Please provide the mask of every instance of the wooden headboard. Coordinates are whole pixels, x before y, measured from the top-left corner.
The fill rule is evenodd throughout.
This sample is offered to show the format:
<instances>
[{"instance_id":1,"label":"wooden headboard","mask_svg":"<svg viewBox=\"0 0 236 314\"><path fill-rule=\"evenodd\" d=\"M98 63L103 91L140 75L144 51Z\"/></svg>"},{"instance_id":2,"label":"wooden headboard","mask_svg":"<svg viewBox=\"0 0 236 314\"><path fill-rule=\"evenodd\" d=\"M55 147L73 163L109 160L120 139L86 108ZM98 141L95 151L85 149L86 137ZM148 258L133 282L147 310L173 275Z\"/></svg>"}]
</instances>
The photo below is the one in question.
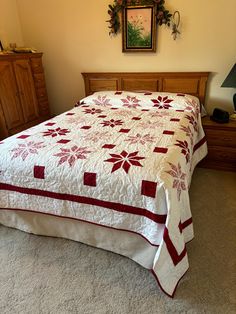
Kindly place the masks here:
<instances>
[{"instance_id":1,"label":"wooden headboard","mask_svg":"<svg viewBox=\"0 0 236 314\"><path fill-rule=\"evenodd\" d=\"M203 105L204 103L209 72L138 72L96 72L94 73L82 73L85 84L85 92L87 96L97 91L113 90L138 91L149 91L170 92L174 92L190 94L198 97Z\"/></svg>"}]
</instances>

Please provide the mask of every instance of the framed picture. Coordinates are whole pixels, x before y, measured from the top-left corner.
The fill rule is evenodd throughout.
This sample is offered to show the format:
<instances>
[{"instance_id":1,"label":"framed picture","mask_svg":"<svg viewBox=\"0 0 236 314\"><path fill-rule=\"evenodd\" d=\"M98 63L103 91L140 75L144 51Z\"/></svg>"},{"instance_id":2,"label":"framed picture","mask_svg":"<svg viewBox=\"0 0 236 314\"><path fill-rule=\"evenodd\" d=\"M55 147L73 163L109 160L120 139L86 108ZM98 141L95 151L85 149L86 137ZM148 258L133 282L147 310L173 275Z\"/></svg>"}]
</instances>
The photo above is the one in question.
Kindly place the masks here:
<instances>
[{"instance_id":1,"label":"framed picture","mask_svg":"<svg viewBox=\"0 0 236 314\"><path fill-rule=\"evenodd\" d=\"M123 52L156 52L156 5L141 5L139 6L126 6L123 11L123 28L122 32Z\"/></svg>"}]
</instances>

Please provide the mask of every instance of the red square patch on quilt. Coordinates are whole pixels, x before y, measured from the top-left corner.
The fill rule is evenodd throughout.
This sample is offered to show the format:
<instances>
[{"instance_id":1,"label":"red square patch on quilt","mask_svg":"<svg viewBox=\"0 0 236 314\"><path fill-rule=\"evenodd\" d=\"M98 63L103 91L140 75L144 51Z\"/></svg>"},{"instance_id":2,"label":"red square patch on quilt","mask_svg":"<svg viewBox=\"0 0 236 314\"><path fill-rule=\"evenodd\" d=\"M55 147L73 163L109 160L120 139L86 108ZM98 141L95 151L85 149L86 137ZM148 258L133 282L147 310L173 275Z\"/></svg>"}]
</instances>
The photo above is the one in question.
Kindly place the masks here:
<instances>
[{"instance_id":1,"label":"red square patch on quilt","mask_svg":"<svg viewBox=\"0 0 236 314\"><path fill-rule=\"evenodd\" d=\"M52 126L56 124L57 123L51 122L47 122L49 123L45 124L45 126Z\"/></svg>"},{"instance_id":2,"label":"red square patch on quilt","mask_svg":"<svg viewBox=\"0 0 236 314\"><path fill-rule=\"evenodd\" d=\"M22 135L18 137L16 138L18 139L25 139L29 137L31 135Z\"/></svg>"},{"instance_id":3,"label":"red square patch on quilt","mask_svg":"<svg viewBox=\"0 0 236 314\"><path fill-rule=\"evenodd\" d=\"M156 182L148 181L143 180L142 182L141 193L142 195L150 197L155 198L156 194L157 183Z\"/></svg>"},{"instance_id":4,"label":"red square patch on quilt","mask_svg":"<svg viewBox=\"0 0 236 314\"><path fill-rule=\"evenodd\" d=\"M34 178L41 179L45 179L45 167L43 166L34 166Z\"/></svg>"},{"instance_id":5,"label":"red square patch on quilt","mask_svg":"<svg viewBox=\"0 0 236 314\"><path fill-rule=\"evenodd\" d=\"M120 129L119 132L122 133L127 133L131 130L129 129Z\"/></svg>"},{"instance_id":6,"label":"red square patch on quilt","mask_svg":"<svg viewBox=\"0 0 236 314\"><path fill-rule=\"evenodd\" d=\"M174 135L174 131L165 130L164 132L163 130L163 134L168 135Z\"/></svg>"},{"instance_id":7,"label":"red square patch on quilt","mask_svg":"<svg viewBox=\"0 0 236 314\"><path fill-rule=\"evenodd\" d=\"M115 148L116 145L110 144L106 144L101 147L103 148L111 149Z\"/></svg>"},{"instance_id":8,"label":"red square patch on quilt","mask_svg":"<svg viewBox=\"0 0 236 314\"><path fill-rule=\"evenodd\" d=\"M96 185L96 178L97 174L95 173L85 172L84 175L84 185L88 186L92 186L95 187Z\"/></svg>"},{"instance_id":9,"label":"red square patch on quilt","mask_svg":"<svg viewBox=\"0 0 236 314\"><path fill-rule=\"evenodd\" d=\"M162 147L155 147L154 151L153 152L157 153L161 153L166 154L168 150L168 148Z\"/></svg>"},{"instance_id":10,"label":"red square patch on quilt","mask_svg":"<svg viewBox=\"0 0 236 314\"><path fill-rule=\"evenodd\" d=\"M70 142L70 140L62 139L58 141L57 144L66 144Z\"/></svg>"}]
</instances>

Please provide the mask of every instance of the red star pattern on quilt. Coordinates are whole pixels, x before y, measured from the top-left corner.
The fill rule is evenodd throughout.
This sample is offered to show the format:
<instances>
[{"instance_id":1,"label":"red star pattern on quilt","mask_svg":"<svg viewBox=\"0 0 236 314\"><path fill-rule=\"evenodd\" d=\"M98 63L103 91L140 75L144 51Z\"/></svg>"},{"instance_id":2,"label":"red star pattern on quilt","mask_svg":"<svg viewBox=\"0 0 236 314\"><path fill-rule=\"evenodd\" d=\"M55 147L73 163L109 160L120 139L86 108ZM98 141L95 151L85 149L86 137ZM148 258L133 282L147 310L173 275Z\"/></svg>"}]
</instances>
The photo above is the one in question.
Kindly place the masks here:
<instances>
[{"instance_id":1,"label":"red star pattern on quilt","mask_svg":"<svg viewBox=\"0 0 236 314\"><path fill-rule=\"evenodd\" d=\"M75 126L81 124L82 124L87 120L83 117L76 117L78 116L74 117L74 116L66 120L66 122L70 124L74 124Z\"/></svg>"},{"instance_id":2,"label":"red star pattern on quilt","mask_svg":"<svg viewBox=\"0 0 236 314\"><path fill-rule=\"evenodd\" d=\"M177 143L174 145L179 147L182 148L181 153L185 156L187 164L190 160L190 153L189 146L187 141L183 141L177 140Z\"/></svg>"},{"instance_id":3,"label":"red star pattern on quilt","mask_svg":"<svg viewBox=\"0 0 236 314\"><path fill-rule=\"evenodd\" d=\"M185 118L189 120L190 124L193 125L194 130L197 132L198 130L198 125L196 120L194 116L186 115Z\"/></svg>"},{"instance_id":4,"label":"red star pattern on quilt","mask_svg":"<svg viewBox=\"0 0 236 314\"><path fill-rule=\"evenodd\" d=\"M53 155L53 156L60 157L60 159L58 163L58 167L59 166L64 163L68 162L69 166L72 167L74 166L76 161L79 159L86 159L87 157L86 155L92 152L91 150L88 150L88 147L79 147L75 145L69 149L60 148L61 152L58 153Z\"/></svg>"},{"instance_id":5,"label":"red star pattern on quilt","mask_svg":"<svg viewBox=\"0 0 236 314\"><path fill-rule=\"evenodd\" d=\"M125 107L132 108L136 108L140 106L139 103L141 101L136 98L138 97L127 96L127 98L125 99L121 99L122 103L123 101L123 106Z\"/></svg>"},{"instance_id":6,"label":"red star pattern on quilt","mask_svg":"<svg viewBox=\"0 0 236 314\"><path fill-rule=\"evenodd\" d=\"M168 96L163 97L159 96L157 97L159 98L155 99L150 100L154 103L154 107L157 107L159 109L168 109L172 107L170 104L173 100L174 99L169 99Z\"/></svg>"},{"instance_id":7,"label":"red star pattern on quilt","mask_svg":"<svg viewBox=\"0 0 236 314\"><path fill-rule=\"evenodd\" d=\"M109 100L106 95L102 96L99 95L97 98L98 99L93 99L94 104L102 106L110 106L112 105L108 102L110 102L110 98Z\"/></svg>"},{"instance_id":8,"label":"red star pattern on quilt","mask_svg":"<svg viewBox=\"0 0 236 314\"><path fill-rule=\"evenodd\" d=\"M164 123L157 121L153 122L155 121L151 122L153 121L143 121L145 122L141 122L139 125L139 127L144 128L142 129L146 129L153 128L153 129L159 127L163 127L164 125Z\"/></svg>"},{"instance_id":9,"label":"red star pattern on quilt","mask_svg":"<svg viewBox=\"0 0 236 314\"><path fill-rule=\"evenodd\" d=\"M33 154L38 154L38 150L44 147L45 147L43 142L39 142L29 141L31 142L26 142L23 144L18 144L18 147L15 148L10 151L14 153L11 159L14 159L18 157L21 157L24 162L28 156L28 155Z\"/></svg>"},{"instance_id":10,"label":"red star pattern on quilt","mask_svg":"<svg viewBox=\"0 0 236 314\"><path fill-rule=\"evenodd\" d=\"M104 126L102 127L108 126L112 127L112 128L116 126L124 124L123 123L123 121L121 120L116 120L113 119L109 120L105 121L105 119L101 124Z\"/></svg>"},{"instance_id":11,"label":"red star pattern on quilt","mask_svg":"<svg viewBox=\"0 0 236 314\"><path fill-rule=\"evenodd\" d=\"M186 126L188 127L181 125L180 130L184 131L186 136L190 138L191 144L192 146L193 144L193 134L191 129L190 126Z\"/></svg>"},{"instance_id":12,"label":"red star pattern on quilt","mask_svg":"<svg viewBox=\"0 0 236 314\"><path fill-rule=\"evenodd\" d=\"M127 142L130 142L130 144L134 144L139 143L143 145L144 145L149 142L149 143L153 143L155 141L156 137L152 136L149 134L142 135L138 133L134 136L128 136L128 139L124 140Z\"/></svg>"},{"instance_id":13,"label":"red star pattern on quilt","mask_svg":"<svg viewBox=\"0 0 236 314\"><path fill-rule=\"evenodd\" d=\"M91 132L88 134L87 134L84 136L83 137L86 141L90 141L94 143L95 143L102 139L105 140L109 139L110 138L110 134L107 130L106 132Z\"/></svg>"},{"instance_id":14,"label":"red star pattern on quilt","mask_svg":"<svg viewBox=\"0 0 236 314\"><path fill-rule=\"evenodd\" d=\"M101 109L91 108L92 109L89 108L87 109L85 109L84 113L87 114L93 114L100 113L103 111Z\"/></svg>"},{"instance_id":15,"label":"red star pattern on quilt","mask_svg":"<svg viewBox=\"0 0 236 314\"><path fill-rule=\"evenodd\" d=\"M47 131L43 132L44 136L48 136L55 137L59 135L59 136L63 136L71 132L67 129L62 129L59 127L55 129L48 129Z\"/></svg>"},{"instance_id":16,"label":"red star pattern on quilt","mask_svg":"<svg viewBox=\"0 0 236 314\"><path fill-rule=\"evenodd\" d=\"M184 190L186 190L186 186L185 182L186 174L182 172L181 166L179 162L177 166L173 164L168 162L171 168L171 170L165 172L171 175L174 179L173 181L173 185L172 187L177 190L177 193L178 201L180 201L181 192Z\"/></svg>"},{"instance_id":17,"label":"red star pattern on quilt","mask_svg":"<svg viewBox=\"0 0 236 314\"><path fill-rule=\"evenodd\" d=\"M191 100L186 100L186 104L188 104L188 107L187 105L186 110L188 110L192 112L192 113L196 113L197 116L200 112L200 108L198 103L193 99Z\"/></svg>"},{"instance_id":18,"label":"red star pattern on quilt","mask_svg":"<svg viewBox=\"0 0 236 314\"><path fill-rule=\"evenodd\" d=\"M151 117L161 117L159 118L170 116L170 113L165 111L166 112L162 111L157 111L150 113Z\"/></svg>"},{"instance_id":19,"label":"red star pattern on quilt","mask_svg":"<svg viewBox=\"0 0 236 314\"><path fill-rule=\"evenodd\" d=\"M104 161L114 163L113 167L111 172L114 172L121 168L123 168L126 173L128 173L131 166L134 166L143 167L139 160L142 160L146 158L138 156L138 150L137 152L129 153L125 151L123 151L119 154L110 154L111 157L113 157Z\"/></svg>"}]
</instances>

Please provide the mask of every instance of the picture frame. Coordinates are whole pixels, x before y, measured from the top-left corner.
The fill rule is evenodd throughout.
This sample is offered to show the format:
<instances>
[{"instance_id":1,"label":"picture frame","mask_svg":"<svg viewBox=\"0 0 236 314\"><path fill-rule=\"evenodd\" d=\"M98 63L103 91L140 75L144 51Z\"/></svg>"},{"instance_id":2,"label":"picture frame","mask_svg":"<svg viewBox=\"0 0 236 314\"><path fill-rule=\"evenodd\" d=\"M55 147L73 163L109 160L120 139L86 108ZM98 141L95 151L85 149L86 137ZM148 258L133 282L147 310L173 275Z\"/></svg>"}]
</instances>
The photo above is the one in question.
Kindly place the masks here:
<instances>
[{"instance_id":1,"label":"picture frame","mask_svg":"<svg viewBox=\"0 0 236 314\"><path fill-rule=\"evenodd\" d=\"M138 5L136 6L128 6L124 7L122 14L122 25L123 23L122 32L122 40L123 52L156 52L156 47L157 35L156 28L157 30L156 21L156 5Z\"/></svg>"}]
</instances>

